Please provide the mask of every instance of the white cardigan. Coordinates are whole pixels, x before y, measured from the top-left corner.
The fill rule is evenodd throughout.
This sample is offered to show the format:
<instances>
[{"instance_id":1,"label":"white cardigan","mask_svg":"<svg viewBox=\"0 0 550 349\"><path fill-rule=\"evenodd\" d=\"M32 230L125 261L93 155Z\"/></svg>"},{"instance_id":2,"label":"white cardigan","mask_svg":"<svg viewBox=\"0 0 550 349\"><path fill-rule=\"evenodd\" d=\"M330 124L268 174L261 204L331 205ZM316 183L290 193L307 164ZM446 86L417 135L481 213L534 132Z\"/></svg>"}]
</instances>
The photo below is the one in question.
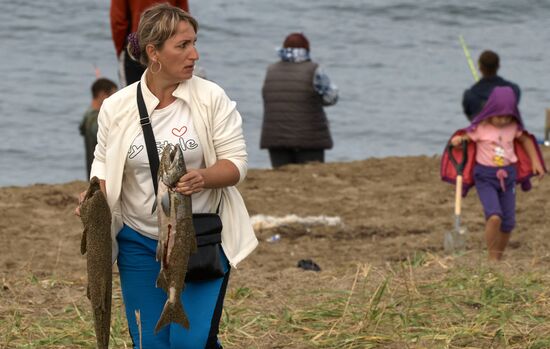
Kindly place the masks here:
<instances>
[{"instance_id":1,"label":"white cardigan","mask_svg":"<svg viewBox=\"0 0 550 349\"><path fill-rule=\"evenodd\" d=\"M239 183L245 178L247 170L247 158L246 147L242 131L242 119L236 108L236 103L230 100L221 87L212 82L194 76L180 84L172 94L189 104L194 126L203 149L206 167L210 167L219 159L227 159L236 165L240 174ZM90 176L105 179L107 198L112 214L113 263L118 254L116 236L123 226L120 203L123 172L128 151L135 137L141 132L141 128L136 100L137 82L119 91L104 101L98 116L98 143L96 147ZM234 267L254 250L258 243L251 224L247 209L238 190L234 186L211 190L209 201L210 207L216 208L221 196L220 215L223 223L222 238L222 247L230 263ZM160 102L147 87L144 73L141 79L142 94L149 116Z\"/></svg>"}]
</instances>

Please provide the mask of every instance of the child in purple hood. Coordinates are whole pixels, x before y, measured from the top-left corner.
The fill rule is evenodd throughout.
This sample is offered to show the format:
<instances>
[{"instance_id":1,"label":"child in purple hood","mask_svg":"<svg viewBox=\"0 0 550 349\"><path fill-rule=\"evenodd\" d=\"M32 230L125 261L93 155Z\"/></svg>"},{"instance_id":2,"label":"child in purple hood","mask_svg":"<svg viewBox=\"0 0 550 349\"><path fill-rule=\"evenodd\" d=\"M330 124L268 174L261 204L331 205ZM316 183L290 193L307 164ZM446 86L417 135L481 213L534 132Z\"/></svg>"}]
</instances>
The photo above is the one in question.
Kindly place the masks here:
<instances>
[{"instance_id":1,"label":"child in purple hood","mask_svg":"<svg viewBox=\"0 0 550 349\"><path fill-rule=\"evenodd\" d=\"M513 143L517 139L528 155L531 162L534 175L538 175L541 180L544 175L545 171L537 153L536 145L533 141L524 131L524 126L517 105L516 95L510 87L495 87L481 112L475 117L470 126L465 129L465 134L454 136L451 140L452 146L458 146L464 141L471 141L476 143L476 152L474 172L475 185L481 202L483 206L486 220L485 235L490 260L500 260L507 245L512 231L515 225L515 198L516 168L515 164L518 160Z\"/></svg>"}]
</instances>

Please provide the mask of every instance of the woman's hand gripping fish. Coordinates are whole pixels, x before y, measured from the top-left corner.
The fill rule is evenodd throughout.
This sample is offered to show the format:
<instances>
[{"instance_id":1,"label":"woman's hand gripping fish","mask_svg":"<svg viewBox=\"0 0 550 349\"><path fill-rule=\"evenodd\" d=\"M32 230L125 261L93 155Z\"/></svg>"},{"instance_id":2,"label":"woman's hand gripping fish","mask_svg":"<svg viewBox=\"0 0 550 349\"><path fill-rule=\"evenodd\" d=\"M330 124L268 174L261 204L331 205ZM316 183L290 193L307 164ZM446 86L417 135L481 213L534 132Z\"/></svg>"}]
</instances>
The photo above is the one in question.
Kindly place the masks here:
<instances>
[{"instance_id":1,"label":"woman's hand gripping fish","mask_svg":"<svg viewBox=\"0 0 550 349\"><path fill-rule=\"evenodd\" d=\"M187 172L182 151L179 146L166 146L163 151L159 165L157 201L156 208L158 216L159 236L156 259L161 263L161 269L157 281L157 287L164 289L168 296L162 313L155 328L155 333L170 322L177 322L185 328L189 328L189 321L181 303L181 293L184 287L184 282L187 271L189 256L197 251L196 236L193 224L192 215L191 197L179 193L174 190L179 179Z\"/></svg>"},{"instance_id":2,"label":"woman's hand gripping fish","mask_svg":"<svg viewBox=\"0 0 550 349\"><path fill-rule=\"evenodd\" d=\"M92 177L80 209L80 215L84 228L81 244L81 254L87 253L87 268L88 280L87 295L91 302L93 311L97 348L102 349L107 349L109 344L111 308L112 282L112 251L111 228L111 213L105 196L101 190L98 177Z\"/></svg>"}]
</instances>

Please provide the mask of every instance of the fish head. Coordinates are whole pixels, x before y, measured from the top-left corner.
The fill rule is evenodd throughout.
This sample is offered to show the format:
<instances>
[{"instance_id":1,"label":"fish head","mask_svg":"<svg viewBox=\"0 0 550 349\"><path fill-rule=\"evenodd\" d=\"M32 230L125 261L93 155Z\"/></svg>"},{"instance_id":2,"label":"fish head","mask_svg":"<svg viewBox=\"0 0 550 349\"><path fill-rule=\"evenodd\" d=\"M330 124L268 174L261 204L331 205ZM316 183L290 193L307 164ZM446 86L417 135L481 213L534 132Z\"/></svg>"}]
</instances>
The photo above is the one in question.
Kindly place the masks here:
<instances>
[{"instance_id":1,"label":"fish head","mask_svg":"<svg viewBox=\"0 0 550 349\"><path fill-rule=\"evenodd\" d=\"M162 181L167 187L171 188L175 187L180 178L187 172L184 159L182 150L179 146L169 145L164 148L161 157L161 161L160 159L158 178L159 176L159 182Z\"/></svg>"},{"instance_id":2,"label":"fish head","mask_svg":"<svg viewBox=\"0 0 550 349\"><path fill-rule=\"evenodd\" d=\"M93 196L93 194L99 190L101 190L100 187L100 180L98 179L99 178L95 176L91 178L88 188L85 194L84 201L88 200L89 199Z\"/></svg>"}]
</instances>

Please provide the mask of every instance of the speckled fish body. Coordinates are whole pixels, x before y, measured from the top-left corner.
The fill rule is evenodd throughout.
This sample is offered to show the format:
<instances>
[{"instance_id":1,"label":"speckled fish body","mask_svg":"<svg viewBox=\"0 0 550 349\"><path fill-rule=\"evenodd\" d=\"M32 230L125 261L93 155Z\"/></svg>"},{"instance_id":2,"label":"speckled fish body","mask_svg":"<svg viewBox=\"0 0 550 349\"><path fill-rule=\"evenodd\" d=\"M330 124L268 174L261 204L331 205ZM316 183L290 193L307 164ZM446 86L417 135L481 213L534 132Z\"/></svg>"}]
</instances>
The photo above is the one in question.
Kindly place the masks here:
<instances>
[{"instance_id":1,"label":"speckled fish body","mask_svg":"<svg viewBox=\"0 0 550 349\"><path fill-rule=\"evenodd\" d=\"M183 195L173 190L177 182L186 172L186 168L182 152L179 146L174 147L165 147L159 164L157 202L156 206L159 225L159 239L157 249L157 259L161 264L161 269L157 281L157 286L163 289L168 295L163 311L156 325L155 332L159 331L162 327L172 322L178 323L185 328L189 328L190 324L181 302L181 292L183 291L189 256L197 250L196 237L192 219L191 196Z\"/></svg>"},{"instance_id":2,"label":"speckled fish body","mask_svg":"<svg viewBox=\"0 0 550 349\"><path fill-rule=\"evenodd\" d=\"M105 196L100 189L98 177L93 177L80 208L80 214L84 229L81 244L81 253L86 254L88 282L87 295L90 300L93 312L97 346L98 349L107 349L109 345L112 289L112 251L111 228L111 213Z\"/></svg>"}]
</instances>

